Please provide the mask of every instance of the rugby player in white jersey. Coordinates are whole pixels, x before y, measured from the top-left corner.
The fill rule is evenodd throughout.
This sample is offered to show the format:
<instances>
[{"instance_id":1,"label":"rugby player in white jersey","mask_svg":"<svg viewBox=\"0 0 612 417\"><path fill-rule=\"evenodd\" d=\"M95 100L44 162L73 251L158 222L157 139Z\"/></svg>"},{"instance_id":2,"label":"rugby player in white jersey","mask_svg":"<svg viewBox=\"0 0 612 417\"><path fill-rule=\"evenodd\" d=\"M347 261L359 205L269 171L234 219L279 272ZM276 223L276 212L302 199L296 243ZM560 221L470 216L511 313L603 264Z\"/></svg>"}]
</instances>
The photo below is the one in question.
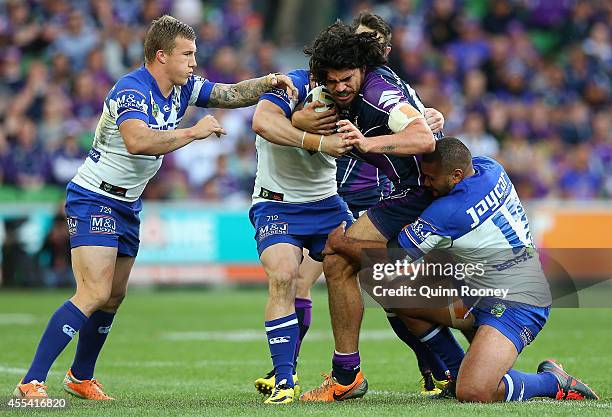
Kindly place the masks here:
<instances>
[{"instance_id":1,"label":"rugby player in white jersey","mask_svg":"<svg viewBox=\"0 0 612 417\"><path fill-rule=\"evenodd\" d=\"M268 278L269 294L265 312L265 327L273 364L275 386L265 404L284 404L292 402L299 393L299 384L295 371L295 354L299 339L299 322L295 311L296 285L299 267L303 260L303 250L308 249L310 258L322 262L321 254L328 233L343 222L352 223L353 218L345 202L338 196L335 177L336 165L334 158L347 152L352 148L336 135L318 135L305 132L293 127L289 118L296 105L304 100L310 88L309 70L299 69L288 73L298 90L298 99L291 101L284 91L275 91L264 94L257 107L253 120L253 129L257 134L256 142L258 161L250 218L255 230L255 238L260 259Z\"/></svg>"},{"instance_id":2,"label":"rugby player in white jersey","mask_svg":"<svg viewBox=\"0 0 612 417\"><path fill-rule=\"evenodd\" d=\"M64 378L64 389L77 397L95 400L111 400L93 374L96 361L112 325L113 318L125 295L129 276L139 247L139 215L142 204L140 196L147 183L160 167L164 155L192 142L206 138L212 134L221 135L226 133L213 116L205 116L192 127L176 129L188 106L234 108L254 105L260 95L273 88L287 89L287 94L295 95L295 87L286 75L274 74L233 84L218 84L194 75L196 46L194 29L170 16L162 16L152 22L144 41L145 64L119 80L107 95L92 147L85 161L67 188L66 213L72 251L72 264L77 283L76 293L53 314L42 337L31 365L26 375L13 391L15 396L25 398L47 398L45 381L51 365L74 336L80 334L74 362Z\"/></svg>"}]
</instances>

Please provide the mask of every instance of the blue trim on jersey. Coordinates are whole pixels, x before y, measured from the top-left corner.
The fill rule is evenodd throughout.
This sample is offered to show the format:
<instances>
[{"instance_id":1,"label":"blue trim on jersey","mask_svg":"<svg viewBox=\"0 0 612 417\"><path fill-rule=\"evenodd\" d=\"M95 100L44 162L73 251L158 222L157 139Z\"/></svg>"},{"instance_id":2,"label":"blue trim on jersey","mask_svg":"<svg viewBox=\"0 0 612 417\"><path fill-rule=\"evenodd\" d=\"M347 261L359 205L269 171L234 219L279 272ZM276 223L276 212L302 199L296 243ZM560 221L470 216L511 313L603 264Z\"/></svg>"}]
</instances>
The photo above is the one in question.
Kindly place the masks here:
<instances>
[{"instance_id":1,"label":"blue trim on jersey","mask_svg":"<svg viewBox=\"0 0 612 417\"><path fill-rule=\"evenodd\" d=\"M543 328L548 318L550 311L550 307L540 307L493 298L482 299L473 309L471 313L475 316L474 328L484 325L488 325L496 329L512 342L519 353L534 340L537 335Z\"/></svg>"},{"instance_id":2,"label":"blue trim on jersey","mask_svg":"<svg viewBox=\"0 0 612 417\"><path fill-rule=\"evenodd\" d=\"M309 71L305 69L295 69L287 74L292 80L298 92L298 98L297 103L304 101L309 90L310 81L309 76ZM290 118L292 110L291 107L291 101L285 90L281 89L274 89L262 95L259 100L267 100L275 104L283 110L287 118Z\"/></svg>"},{"instance_id":3,"label":"blue trim on jersey","mask_svg":"<svg viewBox=\"0 0 612 417\"><path fill-rule=\"evenodd\" d=\"M513 253L516 254L522 250L525 245L521 241L516 232L512 226L505 217L502 212L497 212L491 219L494 224L499 228L503 235L506 240L513 249Z\"/></svg>"},{"instance_id":4,"label":"blue trim on jersey","mask_svg":"<svg viewBox=\"0 0 612 417\"><path fill-rule=\"evenodd\" d=\"M195 103L196 106L201 107L207 107L210 96L215 83L211 82L205 82L201 88L197 99Z\"/></svg>"}]
</instances>

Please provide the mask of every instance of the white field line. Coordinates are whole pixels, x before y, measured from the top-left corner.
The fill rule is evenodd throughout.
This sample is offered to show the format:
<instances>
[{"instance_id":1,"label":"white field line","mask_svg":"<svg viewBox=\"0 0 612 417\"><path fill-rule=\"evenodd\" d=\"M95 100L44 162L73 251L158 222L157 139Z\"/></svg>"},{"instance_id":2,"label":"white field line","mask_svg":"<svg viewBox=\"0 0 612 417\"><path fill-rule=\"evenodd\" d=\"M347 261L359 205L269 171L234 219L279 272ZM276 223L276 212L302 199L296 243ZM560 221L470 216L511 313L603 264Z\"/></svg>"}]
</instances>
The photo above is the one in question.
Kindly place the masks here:
<instances>
[{"instance_id":1,"label":"white field line","mask_svg":"<svg viewBox=\"0 0 612 417\"><path fill-rule=\"evenodd\" d=\"M27 373L28 369L24 368L20 368L7 366L0 364L0 373L4 373L9 374L24 376ZM57 371L51 371L50 370L49 375L64 375L64 373Z\"/></svg>"},{"instance_id":2,"label":"white field line","mask_svg":"<svg viewBox=\"0 0 612 417\"><path fill-rule=\"evenodd\" d=\"M35 316L31 314L7 313L0 313L0 325L26 325L31 324L36 322Z\"/></svg>"},{"instance_id":3,"label":"white field line","mask_svg":"<svg viewBox=\"0 0 612 417\"><path fill-rule=\"evenodd\" d=\"M162 333L161 338L165 340L176 341L208 341L237 342L241 343L265 340L265 330L244 329L242 330L214 331L197 331L175 332L166 332ZM389 329L383 330L365 330L361 332L360 340L391 340L398 337ZM310 331L307 335L308 340L332 340L333 338L331 331Z\"/></svg>"}]
</instances>

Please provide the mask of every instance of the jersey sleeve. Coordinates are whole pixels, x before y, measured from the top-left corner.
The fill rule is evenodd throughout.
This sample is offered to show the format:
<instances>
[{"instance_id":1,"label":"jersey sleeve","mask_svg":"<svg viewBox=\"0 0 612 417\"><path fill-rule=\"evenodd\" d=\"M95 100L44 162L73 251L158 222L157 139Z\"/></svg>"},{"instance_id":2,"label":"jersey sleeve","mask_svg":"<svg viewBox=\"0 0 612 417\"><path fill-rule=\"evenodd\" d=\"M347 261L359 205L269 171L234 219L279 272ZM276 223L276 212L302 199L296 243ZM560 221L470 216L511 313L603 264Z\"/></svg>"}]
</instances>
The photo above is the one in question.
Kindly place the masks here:
<instances>
[{"instance_id":1,"label":"jersey sleeve","mask_svg":"<svg viewBox=\"0 0 612 417\"><path fill-rule=\"evenodd\" d=\"M284 111L285 116L289 118L296 105L305 99L309 88L309 78L308 71L304 70L294 70L287 74L292 80L298 91L298 100L291 100L284 89L274 89L263 94L260 98L260 100L268 100L280 107Z\"/></svg>"},{"instance_id":2,"label":"jersey sleeve","mask_svg":"<svg viewBox=\"0 0 612 417\"><path fill-rule=\"evenodd\" d=\"M191 75L187 83L184 87L189 95L188 105L194 105L198 107L207 107L210 96L215 83L208 80L200 76L196 75Z\"/></svg>"},{"instance_id":3,"label":"jersey sleeve","mask_svg":"<svg viewBox=\"0 0 612 417\"><path fill-rule=\"evenodd\" d=\"M452 240L449 236L445 236L442 231L423 218L419 217L415 222L404 227L398 236L398 245L405 250L409 258L413 261L419 259L432 250L437 249L449 248L452 244Z\"/></svg>"},{"instance_id":4,"label":"jersey sleeve","mask_svg":"<svg viewBox=\"0 0 612 417\"><path fill-rule=\"evenodd\" d=\"M401 103L405 103L414 107L409 98L407 97L399 86L385 78L380 74L374 72L369 74L363 89L363 99L370 105L384 112L388 113L396 106Z\"/></svg>"},{"instance_id":5,"label":"jersey sleeve","mask_svg":"<svg viewBox=\"0 0 612 417\"><path fill-rule=\"evenodd\" d=\"M118 127L126 119L136 119L141 120L148 124L149 120L148 109L148 103L150 92L144 84L133 78L129 77L119 80L109 94L107 100L107 104L111 110L111 113L116 110L116 123Z\"/></svg>"}]
</instances>

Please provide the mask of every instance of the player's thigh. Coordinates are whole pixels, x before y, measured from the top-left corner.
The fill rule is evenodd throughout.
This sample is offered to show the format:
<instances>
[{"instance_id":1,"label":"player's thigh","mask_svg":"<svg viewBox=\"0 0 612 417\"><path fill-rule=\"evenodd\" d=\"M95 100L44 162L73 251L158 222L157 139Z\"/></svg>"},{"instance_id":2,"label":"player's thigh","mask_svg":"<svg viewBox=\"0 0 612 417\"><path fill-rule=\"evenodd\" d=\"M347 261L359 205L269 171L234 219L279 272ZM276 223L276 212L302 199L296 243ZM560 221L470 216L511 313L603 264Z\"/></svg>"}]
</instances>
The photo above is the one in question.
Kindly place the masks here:
<instances>
[{"instance_id":1,"label":"player's thigh","mask_svg":"<svg viewBox=\"0 0 612 417\"><path fill-rule=\"evenodd\" d=\"M302 248L288 243L278 243L267 247L261 254L260 260L269 280L276 281L297 280L298 273L300 264L302 260Z\"/></svg>"},{"instance_id":2,"label":"player's thigh","mask_svg":"<svg viewBox=\"0 0 612 417\"><path fill-rule=\"evenodd\" d=\"M323 264L323 270L328 283L341 277L346 278L356 276L359 271L361 266L359 262L355 262L340 254L334 254L325 256ZM386 238L376 229L368 217L366 212L354 222L346 231L346 235L352 238L386 242Z\"/></svg>"},{"instance_id":3,"label":"player's thigh","mask_svg":"<svg viewBox=\"0 0 612 417\"><path fill-rule=\"evenodd\" d=\"M370 219L368 213L366 212L357 219L347 230L346 234L350 237L358 239L367 240L386 242L387 240L383 234L377 229Z\"/></svg>"},{"instance_id":4,"label":"player's thigh","mask_svg":"<svg viewBox=\"0 0 612 417\"><path fill-rule=\"evenodd\" d=\"M303 259L299 267L297 287L297 292L296 296L300 298L310 298L310 289L321 275L323 271L322 263L314 260L308 255L308 250L304 248Z\"/></svg>"},{"instance_id":5,"label":"player's thigh","mask_svg":"<svg viewBox=\"0 0 612 417\"><path fill-rule=\"evenodd\" d=\"M462 362L457 379L457 398L461 401L470 401L485 402L497 400L496 394L501 380L514 363L518 355L516 348L512 342L497 329L488 325L481 325L478 329L466 355Z\"/></svg>"},{"instance_id":6,"label":"player's thigh","mask_svg":"<svg viewBox=\"0 0 612 417\"><path fill-rule=\"evenodd\" d=\"M117 248L104 246L80 246L72 249L71 253L73 270L77 285L77 293L81 293L91 294L92 297L109 298L112 286L117 257Z\"/></svg>"}]
</instances>

